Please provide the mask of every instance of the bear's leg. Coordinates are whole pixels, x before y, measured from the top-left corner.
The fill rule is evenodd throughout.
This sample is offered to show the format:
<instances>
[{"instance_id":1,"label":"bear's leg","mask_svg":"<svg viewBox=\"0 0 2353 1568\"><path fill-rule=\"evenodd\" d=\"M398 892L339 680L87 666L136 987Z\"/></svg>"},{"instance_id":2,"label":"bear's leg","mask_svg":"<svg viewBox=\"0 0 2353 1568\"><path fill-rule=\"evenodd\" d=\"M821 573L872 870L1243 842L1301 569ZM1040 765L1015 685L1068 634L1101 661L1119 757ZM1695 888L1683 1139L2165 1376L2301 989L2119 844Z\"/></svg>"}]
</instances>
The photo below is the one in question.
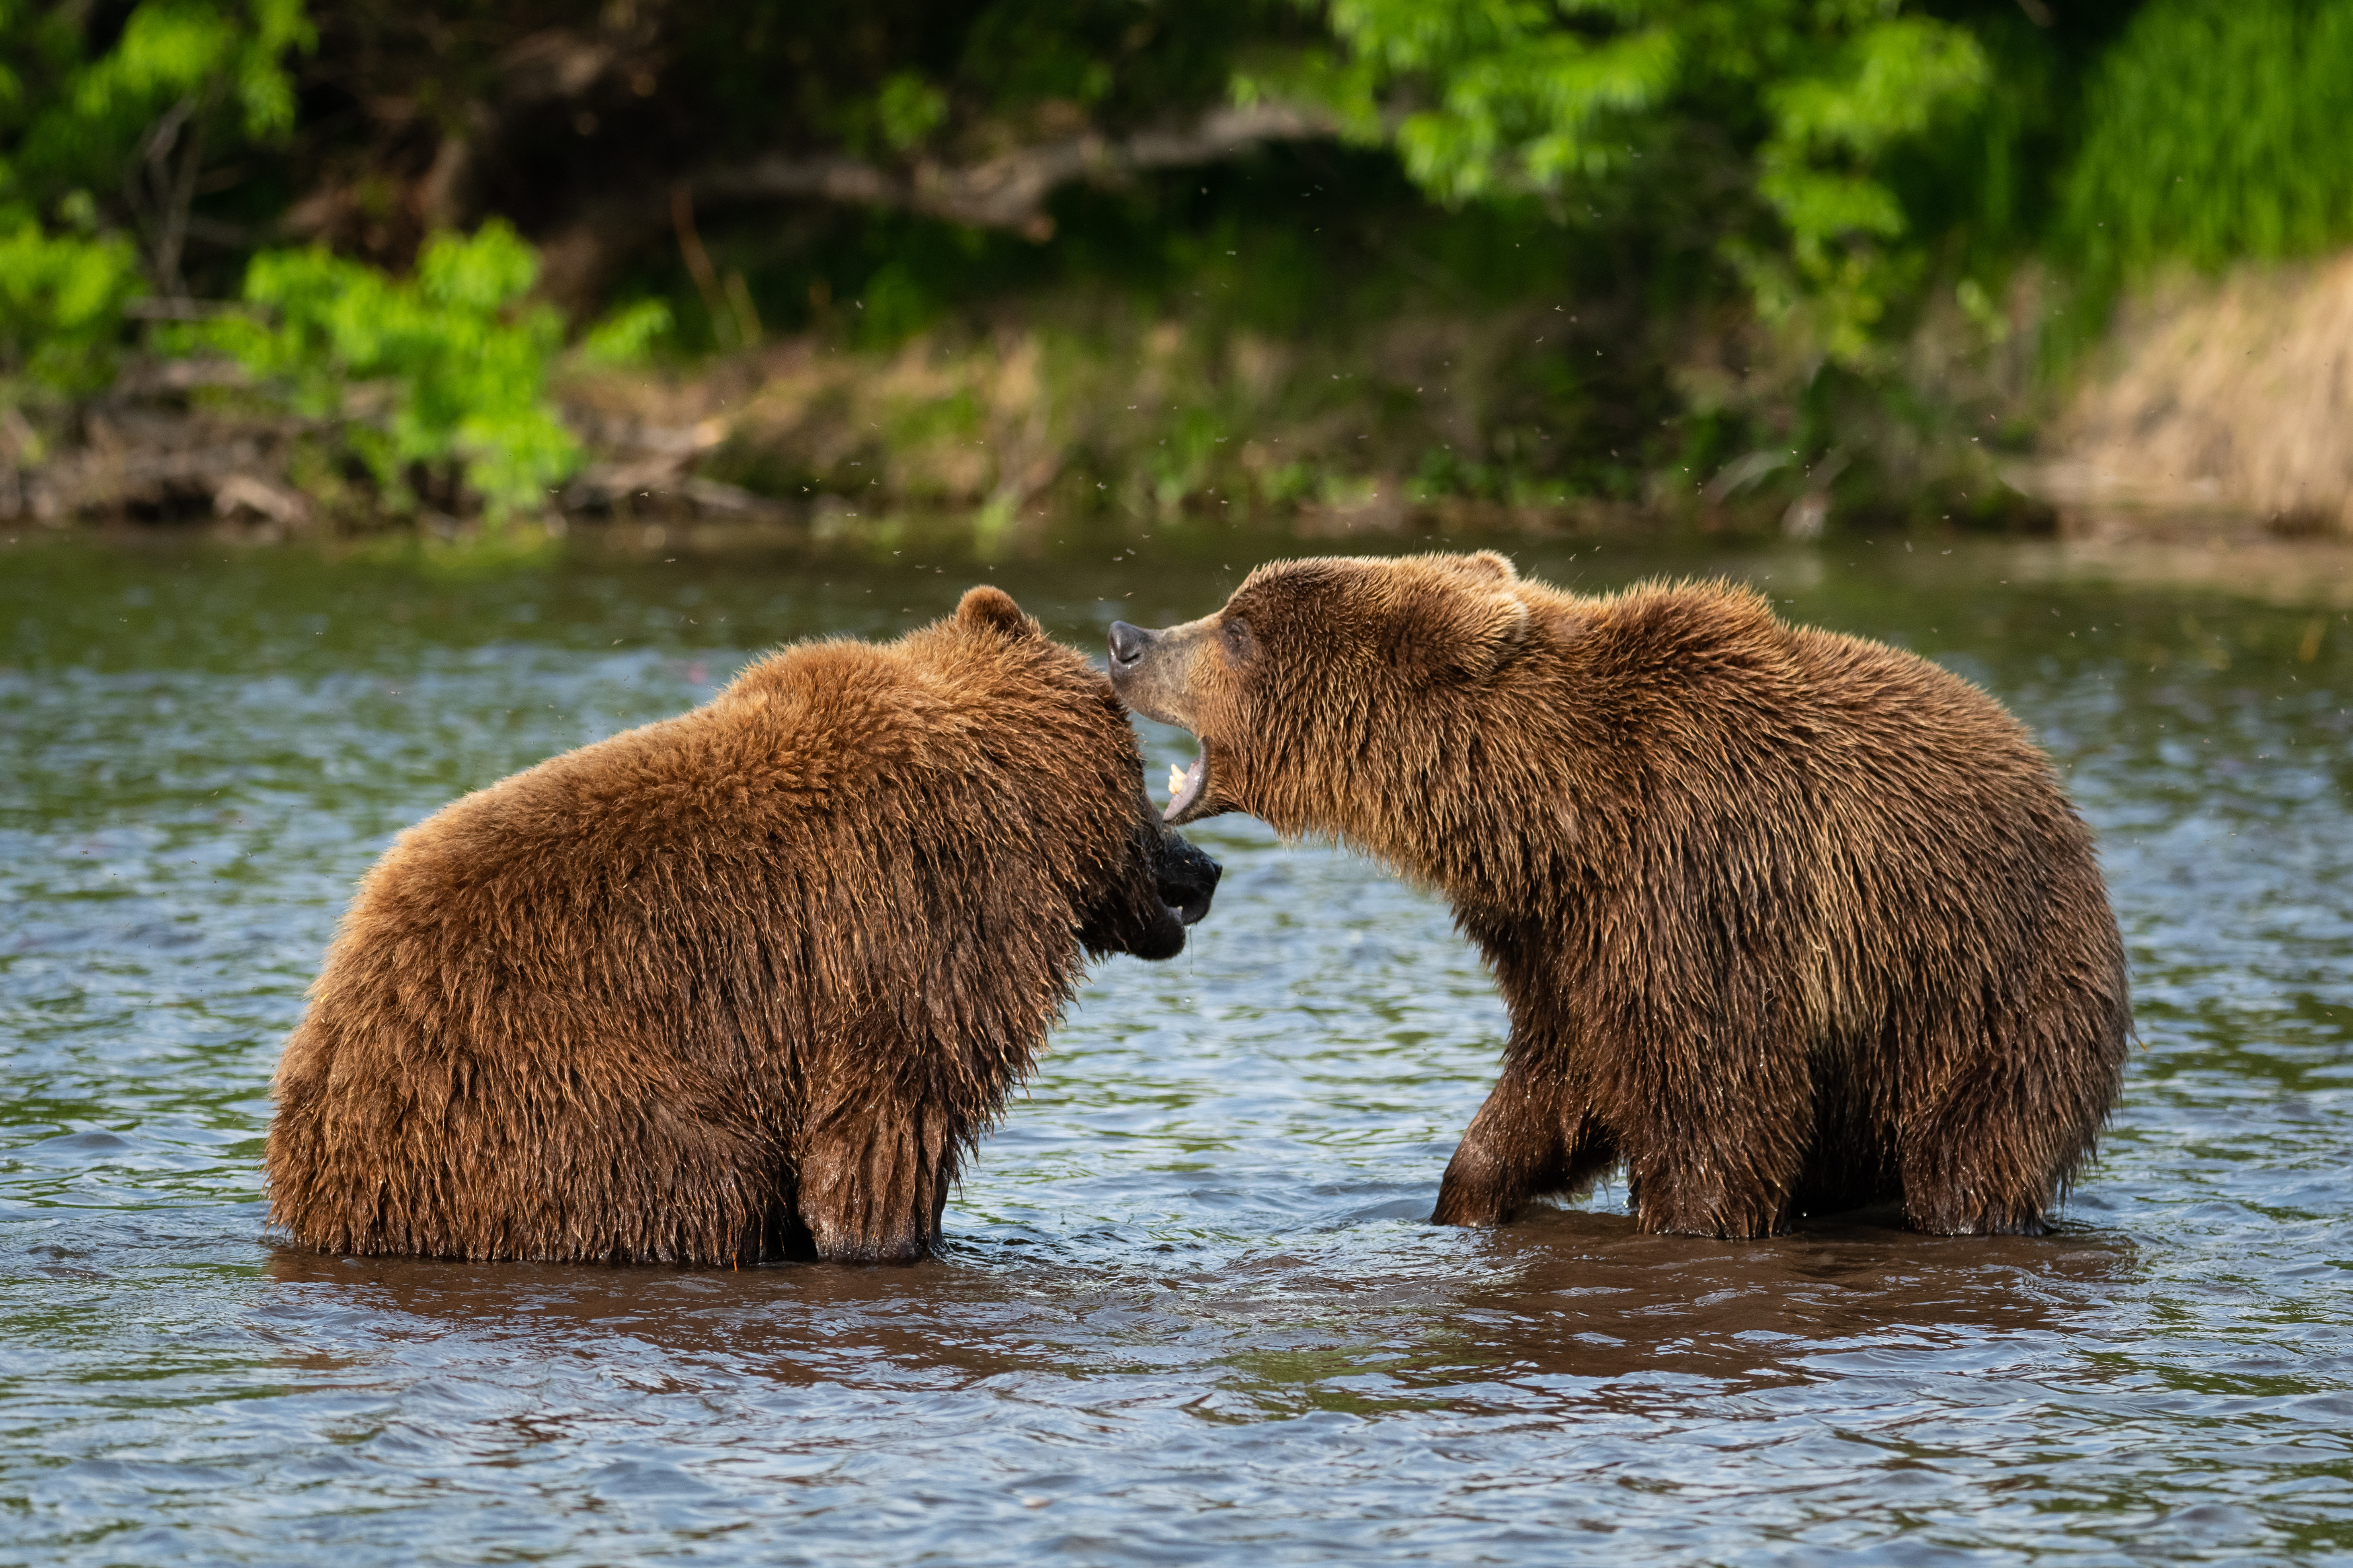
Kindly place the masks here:
<instances>
[{"instance_id":1,"label":"bear's leg","mask_svg":"<svg viewBox=\"0 0 2353 1568\"><path fill-rule=\"evenodd\" d=\"M1958 1008L1915 1034L1909 1078L1934 1089L1905 1108L1896 1130L1906 1222L1915 1229L1938 1234L2048 1234L2047 1214L2078 1164L2090 1153L2119 1086L2129 1026L2121 953L2099 923L2093 922L2094 941L2073 947L2061 939L2049 943L2024 984L1978 1016Z\"/></svg>"},{"instance_id":2,"label":"bear's leg","mask_svg":"<svg viewBox=\"0 0 2353 1568\"><path fill-rule=\"evenodd\" d=\"M2062 1158L2054 1144L2054 1108L2035 1106L2028 1079L2015 1066L1984 1059L1978 1072L1953 1075L1935 1099L1908 1116L1898 1132L1905 1222L1915 1230L1942 1235L2044 1235L2051 1230L2043 1213L2052 1198Z\"/></svg>"},{"instance_id":3,"label":"bear's leg","mask_svg":"<svg viewBox=\"0 0 2353 1568\"><path fill-rule=\"evenodd\" d=\"M1914 1230L1940 1235L2046 1235L2052 1228L2043 1216L2056 1184L2047 1176L2025 1167L2005 1145L2005 1135L1977 1110L1959 1108L1905 1130L1904 1136L1903 1179L1905 1224Z\"/></svg>"},{"instance_id":4,"label":"bear's leg","mask_svg":"<svg viewBox=\"0 0 2353 1568\"><path fill-rule=\"evenodd\" d=\"M837 1109L805 1135L798 1173L798 1212L820 1259L845 1262L909 1262L924 1256L935 1237L948 1191L957 1173L958 1140L940 1108L886 1101L872 1106Z\"/></svg>"},{"instance_id":5,"label":"bear's leg","mask_svg":"<svg viewBox=\"0 0 2353 1568\"><path fill-rule=\"evenodd\" d=\"M1662 1153L1629 1160L1629 1191L1638 1226L1647 1233L1696 1236L1727 1239L1753 1239L1788 1233L1796 1173L1747 1163L1736 1154L1687 1145L1671 1146Z\"/></svg>"},{"instance_id":6,"label":"bear's leg","mask_svg":"<svg viewBox=\"0 0 2353 1568\"><path fill-rule=\"evenodd\" d=\"M1813 1090L1801 1047L1769 1037L1753 1043L1734 1038L1716 1051L1662 1029L1653 1038L1671 1042L1650 1055L1650 1070L1634 1077L1625 1099L1611 1107L1625 1150L1630 1195L1638 1225L1645 1232L1733 1238L1758 1238L1786 1232L1814 1129Z\"/></svg>"},{"instance_id":7,"label":"bear's leg","mask_svg":"<svg viewBox=\"0 0 2353 1568\"><path fill-rule=\"evenodd\" d=\"M1505 1222L1527 1201L1541 1194L1578 1192L1605 1172L1617 1157L1615 1146L1588 1112L1569 1107L1557 1074L1539 1074L1516 1062L1507 1066L1487 1100L1470 1124L1445 1173L1431 1223L1484 1227Z\"/></svg>"}]
</instances>

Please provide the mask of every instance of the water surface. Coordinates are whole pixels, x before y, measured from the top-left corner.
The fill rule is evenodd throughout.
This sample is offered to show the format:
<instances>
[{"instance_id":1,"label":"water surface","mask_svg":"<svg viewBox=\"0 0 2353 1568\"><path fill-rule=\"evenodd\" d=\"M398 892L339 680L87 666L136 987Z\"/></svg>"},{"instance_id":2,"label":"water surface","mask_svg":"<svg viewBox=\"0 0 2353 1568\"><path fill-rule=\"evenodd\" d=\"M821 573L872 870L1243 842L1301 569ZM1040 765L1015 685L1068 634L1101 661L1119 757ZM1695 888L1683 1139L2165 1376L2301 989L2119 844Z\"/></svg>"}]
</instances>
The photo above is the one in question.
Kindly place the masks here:
<instances>
[{"instance_id":1,"label":"water surface","mask_svg":"<svg viewBox=\"0 0 2353 1568\"><path fill-rule=\"evenodd\" d=\"M1442 908L1356 858L1226 817L1196 830L1229 868L1215 913L1178 961L1104 963L948 1209L943 1256L905 1270L783 1265L732 1273L335 1259L274 1247L257 1179L269 1071L351 884L396 831L448 798L554 752L700 700L763 646L823 631L886 637L938 613L983 574L1086 647L1115 616L1154 625L1204 613L1273 544L1184 537L1067 542L1049 559L986 565L920 542L822 552L373 553L10 542L0 554L0 1563L2353 1563L2353 576L2326 551L2181 563L2042 546L1888 542L1711 559L1562 542L1517 550L1525 570L1595 589L1654 571L1725 571L1759 584L1793 616L1910 646L1986 684L2044 738L2096 829L2131 953L2142 1038L2106 1144L2050 1238L1923 1238L1866 1213L1752 1244L1638 1237L1615 1187L1489 1234L1423 1226L1448 1154L1491 1079L1504 1016ZM1149 777L1184 749L1152 729Z\"/></svg>"}]
</instances>

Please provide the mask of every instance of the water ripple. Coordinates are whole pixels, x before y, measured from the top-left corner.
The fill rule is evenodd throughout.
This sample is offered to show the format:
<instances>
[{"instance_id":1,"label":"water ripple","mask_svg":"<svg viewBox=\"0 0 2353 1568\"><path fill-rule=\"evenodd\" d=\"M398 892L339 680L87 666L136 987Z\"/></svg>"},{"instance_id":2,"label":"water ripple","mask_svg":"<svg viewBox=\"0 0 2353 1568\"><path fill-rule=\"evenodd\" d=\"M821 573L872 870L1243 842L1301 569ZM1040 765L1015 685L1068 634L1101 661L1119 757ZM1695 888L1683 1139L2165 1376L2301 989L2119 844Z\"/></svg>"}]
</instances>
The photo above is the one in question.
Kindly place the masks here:
<instances>
[{"instance_id":1,"label":"water ripple","mask_svg":"<svg viewBox=\"0 0 2353 1568\"><path fill-rule=\"evenodd\" d=\"M1451 1146L1490 1082L1504 1016L1442 907L1350 857L1223 818L1199 833L1229 867L1217 913L1176 963L1104 964L950 1206L942 1256L906 1270L795 1267L719 1273L331 1259L268 1246L257 1173L269 1073L351 883L395 832L442 801L556 750L692 703L765 643L825 629L879 635L946 608L976 563L937 573L888 556L566 561L474 569L457 557L364 562L300 552L12 549L0 574L0 1561L116 1563L2094 1563L2353 1562L2353 643L2336 557L2318 557L2311 595L2141 582L2037 546L1903 556L1893 547L1620 563L1566 546L1521 552L1524 565L1593 587L1652 569L1734 571L1783 597L1791 614L1909 645L1987 684L2046 737L2100 835L2133 964L2142 1039L2112 1131L2052 1238L1924 1238L1863 1213L1754 1244L1637 1236L1618 1188L1487 1234L1422 1225ZM1048 562L993 570L1065 637L1198 614L1232 584L1235 541L1110 570ZM1154 775L1183 748L1150 728Z\"/></svg>"}]
</instances>

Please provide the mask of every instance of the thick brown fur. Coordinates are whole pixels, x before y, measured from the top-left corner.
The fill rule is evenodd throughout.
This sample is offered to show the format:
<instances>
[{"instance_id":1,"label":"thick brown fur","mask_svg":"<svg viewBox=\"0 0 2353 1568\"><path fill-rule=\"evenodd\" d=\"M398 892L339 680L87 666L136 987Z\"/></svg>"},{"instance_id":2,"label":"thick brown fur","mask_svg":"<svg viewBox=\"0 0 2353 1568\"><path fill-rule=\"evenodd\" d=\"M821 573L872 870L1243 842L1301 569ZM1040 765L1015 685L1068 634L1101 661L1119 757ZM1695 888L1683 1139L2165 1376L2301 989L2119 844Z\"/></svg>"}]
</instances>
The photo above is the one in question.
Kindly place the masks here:
<instances>
[{"instance_id":1,"label":"thick brown fur","mask_svg":"<svg viewBox=\"0 0 2353 1568\"><path fill-rule=\"evenodd\" d=\"M884 647L841 640L797 646L760 660L702 708L564 754L457 801L401 837L361 884L278 1070L267 1161L271 1221L304 1246L337 1253L721 1264L784 1256L905 1260L926 1250L962 1159L1025 1072L1093 951L1170 956L1208 902L1217 867L1166 829L1144 795L1134 734L1105 679L992 588L972 589L955 615Z\"/></svg>"},{"instance_id":2,"label":"thick brown fur","mask_svg":"<svg viewBox=\"0 0 2353 1568\"><path fill-rule=\"evenodd\" d=\"M1207 778L1171 820L1246 810L1288 834L1328 836L1364 848L1443 893L1493 965L1513 1021L1501 1079L1447 1169L1434 1218L1449 1224L1496 1224L1536 1194L1581 1190L1622 1160L1643 1228L1733 1237L1772 1234L1796 1215L1899 1198L1911 1226L1937 1233L2040 1232L2116 1098L2130 1026L2125 960L2089 835L2030 735L1989 695L1924 659L1867 640L1782 623L1755 592L1721 583L1645 585L1586 598L1519 578L1504 557L1479 555L1282 562L1253 572L1218 615L1159 633L1113 626L1113 679L1132 707L1198 735Z\"/></svg>"}]
</instances>

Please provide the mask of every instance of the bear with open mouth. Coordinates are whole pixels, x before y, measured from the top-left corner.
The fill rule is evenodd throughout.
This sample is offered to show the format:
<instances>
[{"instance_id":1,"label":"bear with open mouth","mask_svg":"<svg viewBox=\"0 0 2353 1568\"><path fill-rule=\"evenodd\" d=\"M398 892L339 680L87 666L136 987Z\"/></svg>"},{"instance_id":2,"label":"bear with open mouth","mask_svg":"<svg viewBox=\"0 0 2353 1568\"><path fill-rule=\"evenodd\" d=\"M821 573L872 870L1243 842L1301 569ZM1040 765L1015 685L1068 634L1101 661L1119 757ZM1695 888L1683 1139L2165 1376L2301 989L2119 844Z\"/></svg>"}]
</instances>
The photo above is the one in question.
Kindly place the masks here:
<instances>
[{"instance_id":1,"label":"bear with open mouth","mask_svg":"<svg viewBox=\"0 0 2353 1568\"><path fill-rule=\"evenodd\" d=\"M1914 1228L1945 1234L2040 1233L2116 1099L2131 1025L2124 952L2087 830L2026 731L1985 692L1922 658L1868 640L1783 623L1754 591L1725 584L1649 584L1591 598L1521 579L1501 554L1307 560L1261 566L1215 615L1162 631L1112 626L1112 680L1132 710L1193 732L1200 755L1171 776L1171 824L1242 810L1290 835L1326 836L1366 850L1443 895L1492 965L1513 1020L1500 1079L1445 1171L1434 1220L1492 1226L1538 1195L1579 1192L1622 1161L1643 1229L1734 1237L1777 1234L1794 1217L1897 1199Z\"/></svg>"},{"instance_id":2,"label":"bear with open mouth","mask_svg":"<svg viewBox=\"0 0 2353 1568\"><path fill-rule=\"evenodd\" d=\"M1212 902L1219 866L1164 825L1144 792L1141 754L1126 713L1103 673L1042 632L1001 590L969 590L954 615L885 646L842 640L797 645L755 662L703 707L560 755L455 802L400 837L363 881L281 1058L265 1161L273 1225L319 1251L480 1259L731 1264L777 1257L907 1261L929 1249L961 1163L1032 1060L1092 953L1173 957Z\"/></svg>"}]
</instances>

